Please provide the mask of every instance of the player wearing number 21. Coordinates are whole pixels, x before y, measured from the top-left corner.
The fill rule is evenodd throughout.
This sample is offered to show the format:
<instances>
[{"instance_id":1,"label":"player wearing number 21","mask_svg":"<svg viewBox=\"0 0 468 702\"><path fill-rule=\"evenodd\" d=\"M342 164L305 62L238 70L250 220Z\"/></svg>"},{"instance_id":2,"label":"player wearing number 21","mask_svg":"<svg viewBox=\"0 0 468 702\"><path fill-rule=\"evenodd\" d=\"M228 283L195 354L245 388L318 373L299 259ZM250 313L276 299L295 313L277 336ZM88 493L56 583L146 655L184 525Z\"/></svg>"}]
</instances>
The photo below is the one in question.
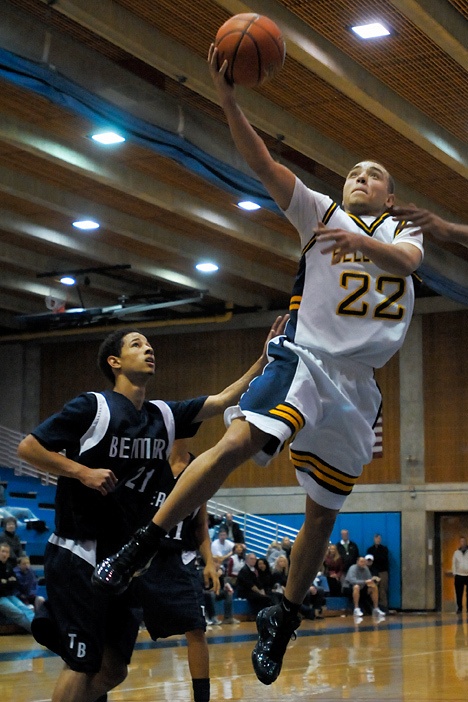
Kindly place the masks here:
<instances>
[{"instance_id":1,"label":"player wearing number 21","mask_svg":"<svg viewBox=\"0 0 468 702\"><path fill-rule=\"evenodd\" d=\"M269 363L261 376L253 381L237 406L224 414L229 426L221 442L194 461L149 526L147 535L141 534L122 551L95 570L96 580L105 586L114 581L118 587L151 555L150 540L156 548L155 526L167 531L198 505L211 497L233 469L251 457L264 466L288 443L298 480L306 492L305 520L292 549L290 570L282 604L260 611L257 620L259 638L252 655L255 672L262 683L271 684L278 676L287 644L300 622L298 610L321 565L336 516L360 475L363 465L371 461L375 425L382 399L374 378L374 368L383 366L402 345L412 315L414 296L411 274L419 265L423 256L422 236L394 221L389 211L394 201L392 179L383 165L368 159L355 165L346 178L341 206L326 195L311 190L286 167L275 161L238 106L233 88L224 78L227 62L217 69L216 49L211 47L208 59L210 71L236 147L296 229L301 237L302 253L290 303L290 318L283 336L269 343Z\"/></svg>"}]
</instances>

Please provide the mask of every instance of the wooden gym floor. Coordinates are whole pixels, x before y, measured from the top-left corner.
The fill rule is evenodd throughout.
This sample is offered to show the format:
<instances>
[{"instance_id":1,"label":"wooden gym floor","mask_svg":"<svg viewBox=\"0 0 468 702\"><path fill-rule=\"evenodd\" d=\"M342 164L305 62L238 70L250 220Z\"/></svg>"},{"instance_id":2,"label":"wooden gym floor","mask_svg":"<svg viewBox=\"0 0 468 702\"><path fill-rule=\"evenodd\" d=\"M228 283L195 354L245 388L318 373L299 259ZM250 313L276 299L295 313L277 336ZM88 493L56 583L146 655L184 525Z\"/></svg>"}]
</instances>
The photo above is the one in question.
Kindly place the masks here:
<instances>
[{"instance_id":1,"label":"wooden gym floor","mask_svg":"<svg viewBox=\"0 0 468 702\"><path fill-rule=\"evenodd\" d=\"M349 700L371 702L463 702L468 699L468 615L436 614L390 615L384 622L376 623L368 616L357 624L351 616L303 622L297 640L289 645L280 679L268 688L257 681L251 667L250 656L255 639L255 624L248 622L227 626L210 628L207 633L210 645L212 701L227 700L243 701L280 700L284 702ZM184 637L176 637L154 644L143 630L139 637L127 680L109 695L109 702L189 702L192 698ZM62 666L60 659L36 644L30 635L0 636L0 702L49 702L55 678Z\"/></svg>"}]
</instances>

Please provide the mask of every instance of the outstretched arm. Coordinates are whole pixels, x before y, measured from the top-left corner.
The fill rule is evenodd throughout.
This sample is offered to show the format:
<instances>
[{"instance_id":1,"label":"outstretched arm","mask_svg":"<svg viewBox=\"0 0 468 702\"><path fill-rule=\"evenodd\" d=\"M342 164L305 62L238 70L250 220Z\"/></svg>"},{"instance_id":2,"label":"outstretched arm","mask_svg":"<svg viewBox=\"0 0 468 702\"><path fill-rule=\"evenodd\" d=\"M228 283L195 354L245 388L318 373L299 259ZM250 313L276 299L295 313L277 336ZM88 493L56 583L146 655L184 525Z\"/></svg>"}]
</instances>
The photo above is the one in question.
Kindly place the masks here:
<instances>
[{"instance_id":1,"label":"outstretched arm","mask_svg":"<svg viewBox=\"0 0 468 702\"><path fill-rule=\"evenodd\" d=\"M260 357L249 369L246 373L233 383L217 394L209 396L194 421L198 422L223 413L225 409L237 403L240 397L246 390L251 381L262 372L263 369L268 362L267 349L269 341L275 337L282 334L290 315L278 316L270 329Z\"/></svg>"},{"instance_id":2,"label":"outstretched arm","mask_svg":"<svg viewBox=\"0 0 468 702\"><path fill-rule=\"evenodd\" d=\"M376 265L383 270L392 274L408 276L420 265L422 254L418 247L406 242L399 244L388 244L377 240L371 237L361 235L341 229L328 228L320 222L318 226L314 231L318 242L331 243L320 250L323 255L332 253L332 264L334 265L340 262L345 254L354 253L359 251L372 261Z\"/></svg>"},{"instance_id":3,"label":"outstretched arm","mask_svg":"<svg viewBox=\"0 0 468 702\"><path fill-rule=\"evenodd\" d=\"M442 241L458 243L468 247L468 225L448 222L437 215L428 210L416 207L414 204L410 204L402 207L394 207L392 211L393 217L395 221L405 221L404 228L413 227L418 227L423 234L429 234Z\"/></svg>"},{"instance_id":4,"label":"outstretched arm","mask_svg":"<svg viewBox=\"0 0 468 702\"><path fill-rule=\"evenodd\" d=\"M233 87L228 84L224 77L228 64L226 60L218 71L217 58L218 51L212 43L209 50L208 61L211 75L219 97L220 104L226 115L233 140L237 149L244 158L247 163L257 175L281 209L286 210L290 204L295 184L295 176L290 170L273 159L265 144L249 123L236 101Z\"/></svg>"}]
</instances>

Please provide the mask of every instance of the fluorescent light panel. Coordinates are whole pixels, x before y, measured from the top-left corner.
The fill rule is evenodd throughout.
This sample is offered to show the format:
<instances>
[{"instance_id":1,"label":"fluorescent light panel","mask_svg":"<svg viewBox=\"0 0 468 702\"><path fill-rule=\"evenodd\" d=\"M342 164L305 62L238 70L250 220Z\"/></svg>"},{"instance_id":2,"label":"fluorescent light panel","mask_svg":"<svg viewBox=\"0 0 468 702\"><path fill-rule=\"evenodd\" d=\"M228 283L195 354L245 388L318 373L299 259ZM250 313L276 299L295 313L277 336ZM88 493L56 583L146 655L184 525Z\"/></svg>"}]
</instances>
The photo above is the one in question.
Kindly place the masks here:
<instances>
[{"instance_id":1,"label":"fluorescent light panel","mask_svg":"<svg viewBox=\"0 0 468 702\"><path fill-rule=\"evenodd\" d=\"M73 221L73 226L76 228L83 230L91 230L99 228L100 224L92 220L78 220L74 222Z\"/></svg>"},{"instance_id":2,"label":"fluorescent light panel","mask_svg":"<svg viewBox=\"0 0 468 702\"><path fill-rule=\"evenodd\" d=\"M242 201L238 202L238 207L248 211L252 211L260 209L260 205L251 201L245 200L247 201Z\"/></svg>"},{"instance_id":3,"label":"fluorescent light panel","mask_svg":"<svg viewBox=\"0 0 468 702\"><path fill-rule=\"evenodd\" d=\"M91 138L95 141L104 145L108 145L125 142L125 138L118 134L109 130L108 132L97 133L92 135Z\"/></svg>"},{"instance_id":4,"label":"fluorescent light panel","mask_svg":"<svg viewBox=\"0 0 468 702\"><path fill-rule=\"evenodd\" d=\"M196 265L196 269L201 272L208 273L214 272L218 270L219 268L216 264L209 262L201 262Z\"/></svg>"},{"instance_id":5,"label":"fluorescent light panel","mask_svg":"<svg viewBox=\"0 0 468 702\"><path fill-rule=\"evenodd\" d=\"M377 22L371 24L356 26L352 27L352 31L356 33L359 36L364 39L373 38L382 36L386 36L390 34L390 32L382 23Z\"/></svg>"}]
</instances>

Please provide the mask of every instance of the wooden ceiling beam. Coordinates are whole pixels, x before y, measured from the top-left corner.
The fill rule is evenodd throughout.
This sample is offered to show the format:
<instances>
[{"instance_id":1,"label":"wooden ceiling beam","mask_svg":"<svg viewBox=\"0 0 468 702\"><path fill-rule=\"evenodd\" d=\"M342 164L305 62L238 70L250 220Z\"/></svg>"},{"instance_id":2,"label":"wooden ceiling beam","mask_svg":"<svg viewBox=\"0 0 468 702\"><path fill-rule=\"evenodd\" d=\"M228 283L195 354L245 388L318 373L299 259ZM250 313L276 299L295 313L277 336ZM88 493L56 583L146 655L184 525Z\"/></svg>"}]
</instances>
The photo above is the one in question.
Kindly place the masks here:
<instances>
[{"instance_id":1,"label":"wooden ceiling beam","mask_svg":"<svg viewBox=\"0 0 468 702\"><path fill-rule=\"evenodd\" d=\"M468 45L466 19L448 2L440 2L440 0L388 0L395 7L446 53L450 56L466 70L468 63Z\"/></svg>"}]
</instances>

